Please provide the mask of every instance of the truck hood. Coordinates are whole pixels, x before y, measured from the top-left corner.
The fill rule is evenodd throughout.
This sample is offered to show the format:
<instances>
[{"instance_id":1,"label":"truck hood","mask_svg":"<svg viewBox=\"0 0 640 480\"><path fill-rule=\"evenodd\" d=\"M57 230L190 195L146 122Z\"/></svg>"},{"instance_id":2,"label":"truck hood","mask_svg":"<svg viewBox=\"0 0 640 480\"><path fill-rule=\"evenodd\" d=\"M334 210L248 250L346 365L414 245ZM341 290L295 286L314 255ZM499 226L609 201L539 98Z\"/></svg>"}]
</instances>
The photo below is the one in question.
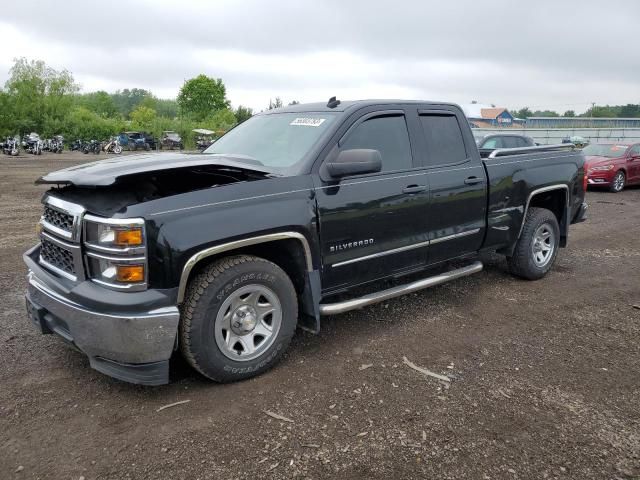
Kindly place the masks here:
<instances>
[{"instance_id":1,"label":"truck hood","mask_svg":"<svg viewBox=\"0 0 640 480\"><path fill-rule=\"evenodd\" d=\"M130 155L79 165L56 171L43 176L34 183L39 184L50 184L84 186L106 186L113 185L119 179L123 177L137 174L201 166L215 166L226 167L265 174L266 175L275 173L266 167L262 166L232 155L204 154L158 153Z\"/></svg>"}]
</instances>

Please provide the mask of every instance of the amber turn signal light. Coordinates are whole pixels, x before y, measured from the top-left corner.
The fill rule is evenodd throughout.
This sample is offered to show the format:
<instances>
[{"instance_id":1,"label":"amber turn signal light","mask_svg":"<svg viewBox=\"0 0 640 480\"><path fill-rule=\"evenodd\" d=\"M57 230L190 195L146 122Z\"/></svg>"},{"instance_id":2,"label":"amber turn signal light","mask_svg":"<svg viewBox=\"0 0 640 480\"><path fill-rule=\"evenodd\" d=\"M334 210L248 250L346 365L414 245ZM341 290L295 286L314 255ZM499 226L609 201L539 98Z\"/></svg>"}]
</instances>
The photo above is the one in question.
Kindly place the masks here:
<instances>
[{"instance_id":1,"label":"amber turn signal light","mask_svg":"<svg viewBox=\"0 0 640 480\"><path fill-rule=\"evenodd\" d=\"M114 244L124 246L139 245L143 244L142 228L132 228L134 229L118 230L115 231L115 237Z\"/></svg>"},{"instance_id":2,"label":"amber turn signal light","mask_svg":"<svg viewBox=\"0 0 640 480\"><path fill-rule=\"evenodd\" d=\"M144 281L144 265L117 265L116 268L116 277L117 281L125 283L136 283Z\"/></svg>"}]
</instances>

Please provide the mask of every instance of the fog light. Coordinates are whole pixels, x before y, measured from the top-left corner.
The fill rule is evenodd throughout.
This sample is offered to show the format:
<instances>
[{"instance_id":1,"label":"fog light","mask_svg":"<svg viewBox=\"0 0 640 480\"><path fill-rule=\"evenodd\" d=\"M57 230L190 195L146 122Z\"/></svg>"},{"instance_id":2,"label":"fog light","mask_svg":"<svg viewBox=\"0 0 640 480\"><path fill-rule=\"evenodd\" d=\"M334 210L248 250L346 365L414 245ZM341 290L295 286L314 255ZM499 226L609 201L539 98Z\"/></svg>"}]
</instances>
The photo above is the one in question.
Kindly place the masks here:
<instances>
[{"instance_id":1,"label":"fog light","mask_svg":"<svg viewBox=\"0 0 640 480\"><path fill-rule=\"evenodd\" d=\"M128 283L132 283L143 282L145 277L144 272L144 265L116 265L116 280L119 282Z\"/></svg>"}]
</instances>

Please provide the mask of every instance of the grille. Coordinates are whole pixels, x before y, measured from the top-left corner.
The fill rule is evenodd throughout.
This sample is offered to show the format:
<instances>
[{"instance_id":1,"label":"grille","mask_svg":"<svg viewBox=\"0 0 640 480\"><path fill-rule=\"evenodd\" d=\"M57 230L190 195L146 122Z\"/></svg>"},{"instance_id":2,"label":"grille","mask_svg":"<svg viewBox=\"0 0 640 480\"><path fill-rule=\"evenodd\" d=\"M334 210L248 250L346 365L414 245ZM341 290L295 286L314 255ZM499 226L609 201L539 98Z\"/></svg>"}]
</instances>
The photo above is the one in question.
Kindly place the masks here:
<instances>
[{"instance_id":1,"label":"grille","mask_svg":"<svg viewBox=\"0 0 640 480\"><path fill-rule=\"evenodd\" d=\"M48 206L45 206L44 213L44 220L48 223L60 229L68 232L72 232L74 219L73 215L61 212Z\"/></svg>"},{"instance_id":2,"label":"grille","mask_svg":"<svg viewBox=\"0 0 640 480\"><path fill-rule=\"evenodd\" d=\"M76 274L74 265L73 254L69 251L51 242L44 237L41 239L42 245L40 255L45 262L69 274L74 275Z\"/></svg>"}]
</instances>

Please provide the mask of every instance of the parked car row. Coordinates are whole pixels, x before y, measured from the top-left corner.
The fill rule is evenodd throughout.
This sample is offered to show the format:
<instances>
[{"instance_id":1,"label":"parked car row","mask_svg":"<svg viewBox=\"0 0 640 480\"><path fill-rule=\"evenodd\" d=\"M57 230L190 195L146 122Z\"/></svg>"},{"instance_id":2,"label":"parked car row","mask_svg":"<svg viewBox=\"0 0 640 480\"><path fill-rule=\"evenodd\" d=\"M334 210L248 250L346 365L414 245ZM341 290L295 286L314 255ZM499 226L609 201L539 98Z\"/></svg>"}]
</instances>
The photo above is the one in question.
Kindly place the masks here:
<instances>
[{"instance_id":1,"label":"parked car row","mask_svg":"<svg viewBox=\"0 0 640 480\"><path fill-rule=\"evenodd\" d=\"M635 185L640 184L640 143L628 143L622 142L590 144L588 140L578 136L572 136L564 138L562 144L572 144L581 149L586 159L585 170L587 174L587 185L593 187L605 187L615 193L622 191L628 185ZM487 158L495 149L532 147L537 145L532 138L524 135L505 133L475 135L475 139L482 158Z\"/></svg>"}]
</instances>

